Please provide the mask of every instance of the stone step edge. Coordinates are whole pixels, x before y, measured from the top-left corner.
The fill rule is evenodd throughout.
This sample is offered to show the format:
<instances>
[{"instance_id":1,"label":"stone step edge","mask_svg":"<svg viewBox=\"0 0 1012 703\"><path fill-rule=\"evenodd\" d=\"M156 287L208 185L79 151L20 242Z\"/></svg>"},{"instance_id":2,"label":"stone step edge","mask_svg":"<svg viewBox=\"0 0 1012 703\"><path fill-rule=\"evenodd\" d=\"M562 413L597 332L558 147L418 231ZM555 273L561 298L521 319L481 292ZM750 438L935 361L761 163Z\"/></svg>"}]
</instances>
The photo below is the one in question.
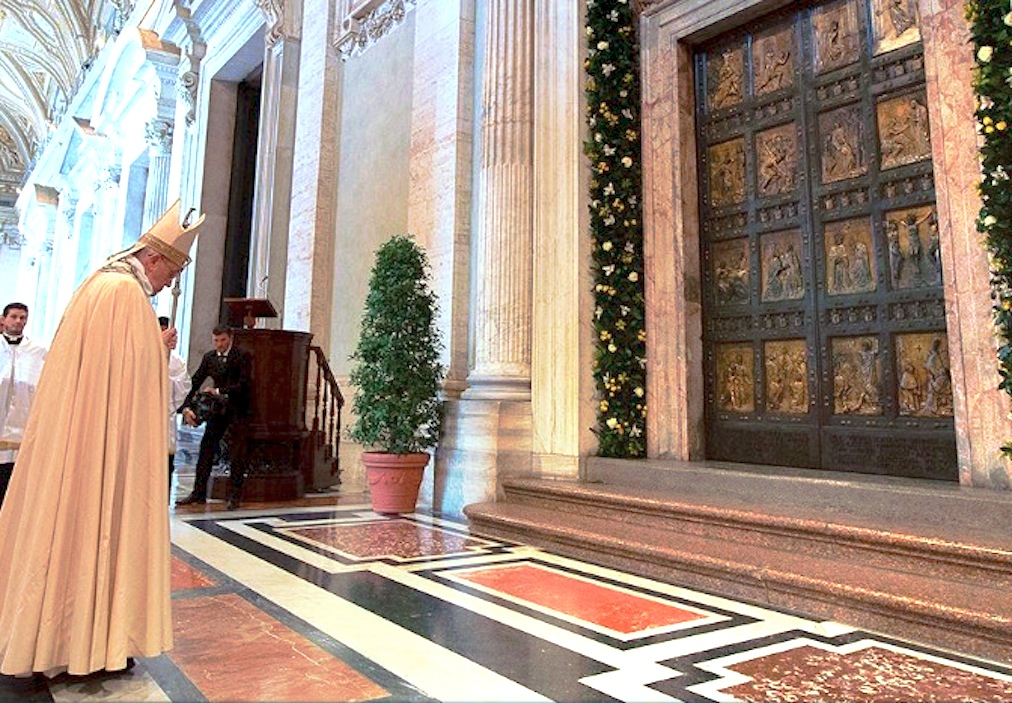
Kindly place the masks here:
<instances>
[{"instance_id":1,"label":"stone step edge","mask_svg":"<svg viewBox=\"0 0 1012 703\"><path fill-rule=\"evenodd\" d=\"M506 496L551 500L624 512L632 512L669 519L719 523L729 527L746 526L749 530L772 534L785 534L794 538L828 541L838 544L842 541L863 549L924 558L924 553L960 565L1012 574L1012 550L1003 550L908 533L899 533L851 525L691 503L667 500L663 502L597 485L573 484L557 481L521 478L504 480L503 487Z\"/></svg>"},{"instance_id":2,"label":"stone step edge","mask_svg":"<svg viewBox=\"0 0 1012 703\"><path fill-rule=\"evenodd\" d=\"M613 523L604 519L581 516L579 521L583 526L597 529L577 529L549 524L558 514L548 510L526 506L509 506L502 503L484 503L467 506L464 511L472 525L472 532L481 535L483 526L497 526L517 531L529 540L532 532L558 542L589 551L604 551L628 559L670 564L707 576L721 578L746 578L764 586L827 601L826 593L832 593L835 601L849 601L865 610L888 613L922 625L941 626L964 634L968 628L1003 645L1012 640L1012 602L1006 612L1010 615L999 615L923 600L917 587L904 589L905 593L895 593L808 576L800 573L750 565L743 562L713 557L701 552L661 547L648 541L623 541L606 532ZM858 575L882 575L882 579L865 579L866 583L884 579L887 573L891 575L890 584L910 580L911 575L856 563L847 563L846 568L837 571L850 582ZM994 603L996 591L978 586L954 583L971 602ZM753 553L782 551L752 546ZM717 542L693 535L693 541L698 543ZM818 557L805 556L807 562L826 562ZM642 533L645 537L657 531L643 527Z\"/></svg>"}]
</instances>

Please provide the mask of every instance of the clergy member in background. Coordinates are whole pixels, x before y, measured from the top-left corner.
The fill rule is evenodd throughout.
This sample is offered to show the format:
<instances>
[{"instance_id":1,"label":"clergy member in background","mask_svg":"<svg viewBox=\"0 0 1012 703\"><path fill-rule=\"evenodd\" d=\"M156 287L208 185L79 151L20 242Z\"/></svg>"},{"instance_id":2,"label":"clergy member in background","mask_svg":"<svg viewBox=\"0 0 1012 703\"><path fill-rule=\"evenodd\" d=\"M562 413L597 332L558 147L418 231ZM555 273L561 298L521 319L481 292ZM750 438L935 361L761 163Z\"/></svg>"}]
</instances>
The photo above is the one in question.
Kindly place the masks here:
<instances>
[{"instance_id":1,"label":"clergy member in background","mask_svg":"<svg viewBox=\"0 0 1012 703\"><path fill-rule=\"evenodd\" d=\"M168 374L169 384L168 388L169 402L168 437L168 486L171 495L172 479L177 442L178 427L177 422L178 414L191 388L191 381L185 361L173 348L169 353L168 360ZM170 328L170 320L165 315L158 318L159 325L163 333Z\"/></svg>"},{"instance_id":2,"label":"clergy member in background","mask_svg":"<svg viewBox=\"0 0 1012 703\"><path fill-rule=\"evenodd\" d=\"M45 347L29 339L24 333L28 317L28 306L22 303L13 302L6 305L0 318L0 505L3 500L17 456L30 408L46 354Z\"/></svg>"},{"instance_id":3,"label":"clergy member in background","mask_svg":"<svg viewBox=\"0 0 1012 703\"><path fill-rule=\"evenodd\" d=\"M165 463L167 454L166 413L168 406L167 351L175 342L176 330L161 331L149 298L167 286L189 261L188 251L204 218L191 225L180 224L178 201L134 246L112 257L75 292L61 321L44 366L9 489L0 518L0 673L25 677L36 671L51 676L65 671L72 675L126 669L135 656L155 656L171 648L170 541Z\"/></svg>"}]
</instances>

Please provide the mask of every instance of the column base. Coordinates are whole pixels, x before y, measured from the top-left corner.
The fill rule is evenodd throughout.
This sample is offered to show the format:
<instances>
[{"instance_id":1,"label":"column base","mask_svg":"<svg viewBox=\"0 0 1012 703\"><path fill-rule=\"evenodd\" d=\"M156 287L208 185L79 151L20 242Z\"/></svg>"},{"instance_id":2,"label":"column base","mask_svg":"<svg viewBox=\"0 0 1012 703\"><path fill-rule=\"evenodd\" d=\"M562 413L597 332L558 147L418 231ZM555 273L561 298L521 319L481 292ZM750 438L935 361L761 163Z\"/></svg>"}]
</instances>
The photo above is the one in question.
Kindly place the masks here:
<instances>
[{"instance_id":1,"label":"column base","mask_svg":"<svg viewBox=\"0 0 1012 703\"><path fill-rule=\"evenodd\" d=\"M469 387L461 393L461 399L466 400L518 401L523 402L531 402L531 382L529 377L510 377L498 375L485 376L473 374L468 377L467 382Z\"/></svg>"},{"instance_id":2,"label":"column base","mask_svg":"<svg viewBox=\"0 0 1012 703\"><path fill-rule=\"evenodd\" d=\"M436 456L433 483L422 488L432 494L422 497L425 502L431 501L432 509L449 517L461 517L464 505L495 500L502 479L511 476L530 475L532 468L532 415L530 401L460 399L447 401L442 438Z\"/></svg>"}]
</instances>

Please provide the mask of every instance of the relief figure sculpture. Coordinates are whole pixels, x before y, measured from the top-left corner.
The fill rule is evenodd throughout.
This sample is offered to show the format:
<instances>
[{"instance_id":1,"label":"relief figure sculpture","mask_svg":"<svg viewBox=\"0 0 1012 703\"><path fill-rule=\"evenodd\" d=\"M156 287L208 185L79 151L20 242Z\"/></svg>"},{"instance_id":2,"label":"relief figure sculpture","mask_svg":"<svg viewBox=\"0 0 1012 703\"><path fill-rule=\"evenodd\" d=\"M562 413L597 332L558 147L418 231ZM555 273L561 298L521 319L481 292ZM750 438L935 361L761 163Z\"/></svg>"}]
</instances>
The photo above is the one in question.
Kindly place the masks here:
<instances>
[{"instance_id":1,"label":"relief figure sculpture","mask_svg":"<svg viewBox=\"0 0 1012 703\"><path fill-rule=\"evenodd\" d=\"M834 414L881 414L882 410L879 387L880 367L878 340L872 336L859 338L838 338L833 340L834 398Z\"/></svg>"},{"instance_id":2,"label":"relief figure sculpture","mask_svg":"<svg viewBox=\"0 0 1012 703\"><path fill-rule=\"evenodd\" d=\"M864 217L850 220L827 223L825 230L825 253L827 265L826 285L829 296L873 291L876 287L874 262L871 255L871 239L870 223Z\"/></svg>"},{"instance_id":3,"label":"relief figure sculpture","mask_svg":"<svg viewBox=\"0 0 1012 703\"><path fill-rule=\"evenodd\" d=\"M724 50L716 60L717 65L710 95L710 105L712 109L718 109L730 106L741 102L743 98L742 82L743 64L741 50L728 48Z\"/></svg>"},{"instance_id":4,"label":"relief figure sculpture","mask_svg":"<svg viewBox=\"0 0 1012 703\"><path fill-rule=\"evenodd\" d=\"M771 302L796 299L804 296L804 283L802 267L797 250L800 246L800 234L796 231L766 235L762 238L762 271L763 277L762 298L763 302Z\"/></svg>"},{"instance_id":5,"label":"relief figure sculpture","mask_svg":"<svg viewBox=\"0 0 1012 703\"><path fill-rule=\"evenodd\" d=\"M794 187L797 158L793 136L793 124L757 135L758 159L758 189L761 195L774 195L791 191Z\"/></svg>"},{"instance_id":6,"label":"relief figure sculpture","mask_svg":"<svg viewBox=\"0 0 1012 703\"><path fill-rule=\"evenodd\" d=\"M805 414L808 409L807 374L806 346L804 340L791 340L780 342L766 342L765 349L766 388L766 406L769 411L788 414Z\"/></svg>"},{"instance_id":7,"label":"relief figure sculpture","mask_svg":"<svg viewBox=\"0 0 1012 703\"><path fill-rule=\"evenodd\" d=\"M709 151L710 199L713 206L722 206L737 203L743 201L745 197L745 184L744 180L745 166L744 140L740 138L709 147Z\"/></svg>"},{"instance_id":8,"label":"relief figure sculpture","mask_svg":"<svg viewBox=\"0 0 1012 703\"><path fill-rule=\"evenodd\" d=\"M898 212L890 213L885 224L886 234L889 250L892 286L897 289L938 285L941 281L941 275L936 217L933 208L927 207ZM925 247L921 226L928 220L927 246Z\"/></svg>"},{"instance_id":9,"label":"relief figure sculpture","mask_svg":"<svg viewBox=\"0 0 1012 703\"><path fill-rule=\"evenodd\" d=\"M920 40L920 33L918 27L917 4L916 0L873 0L873 29L875 37L875 55L881 54Z\"/></svg>"},{"instance_id":10,"label":"relief figure sculpture","mask_svg":"<svg viewBox=\"0 0 1012 703\"><path fill-rule=\"evenodd\" d=\"M857 13L853 3L844 1L826 5L814 9L812 15L813 38L815 47L815 72L820 73L852 63L858 59Z\"/></svg>"},{"instance_id":11,"label":"relief figure sculpture","mask_svg":"<svg viewBox=\"0 0 1012 703\"><path fill-rule=\"evenodd\" d=\"M746 303L750 300L750 276L747 243L743 241L715 244L713 252L714 262L715 301L720 305Z\"/></svg>"},{"instance_id":12,"label":"relief figure sculpture","mask_svg":"<svg viewBox=\"0 0 1012 703\"><path fill-rule=\"evenodd\" d=\"M903 97L883 101L876 105L882 168L888 169L929 158L931 154L929 126L927 109L923 98L913 97Z\"/></svg>"},{"instance_id":13,"label":"relief figure sculpture","mask_svg":"<svg viewBox=\"0 0 1012 703\"><path fill-rule=\"evenodd\" d=\"M752 412L754 408L753 373L753 362L751 349L746 345L734 344L736 345L723 345L717 349L717 402L721 409L734 412Z\"/></svg>"},{"instance_id":14,"label":"relief figure sculpture","mask_svg":"<svg viewBox=\"0 0 1012 703\"><path fill-rule=\"evenodd\" d=\"M829 183L853 177L864 173L866 169L860 143L860 129L855 108L846 108L820 116L820 130L823 136L822 152L821 156L823 182Z\"/></svg>"},{"instance_id":15,"label":"relief figure sculpture","mask_svg":"<svg viewBox=\"0 0 1012 703\"><path fill-rule=\"evenodd\" d=\"M948 364L948 353L943 333L917 333L898 336L897 341L897 362L900 369L898 396L900 415L931 417L947 417L953 414L953 403L950 371Z\"/></svg>"},{"instance_id":16,"label":"relief figure sculpture","mask_svg":"<svg viewBox=\"0 0 1012 703\"><path fill-rule=\"evenodd\" d=\"M791 84L794 70L790 31L781 31L780 33L756 39L753 51L753 62L756 67L755 84L755 93L759 95L779 90Z\"/></svg>"}]
</instances>

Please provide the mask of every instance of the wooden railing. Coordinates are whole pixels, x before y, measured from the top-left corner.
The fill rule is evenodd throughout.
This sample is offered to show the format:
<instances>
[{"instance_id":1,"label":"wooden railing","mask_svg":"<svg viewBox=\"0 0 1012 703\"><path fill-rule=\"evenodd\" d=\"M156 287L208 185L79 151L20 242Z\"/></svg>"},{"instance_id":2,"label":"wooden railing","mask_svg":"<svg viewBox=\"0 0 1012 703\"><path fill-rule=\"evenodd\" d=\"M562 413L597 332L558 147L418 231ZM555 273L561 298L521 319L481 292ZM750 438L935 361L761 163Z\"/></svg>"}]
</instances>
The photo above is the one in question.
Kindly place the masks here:
<instances>
[{"instance_id":1,"label":"wooden railing","mask_svg":"<svg viewBox=\"0 0 1012 703\"><path fill-rule=\"evenodd\" d=\"M341 411L345 401L325 354L320 346L310 345L309 350L316 360L315 369L315 389L312 399L312 412L311 429L316 440L317 448L322 449L326 460L333 462L333 475L339 476L339 448L341 428ZM306 380L307 384L306 397L310 399L308 384L312 371L312 367L307 369Z\"/></svg>"}]
</instances>

